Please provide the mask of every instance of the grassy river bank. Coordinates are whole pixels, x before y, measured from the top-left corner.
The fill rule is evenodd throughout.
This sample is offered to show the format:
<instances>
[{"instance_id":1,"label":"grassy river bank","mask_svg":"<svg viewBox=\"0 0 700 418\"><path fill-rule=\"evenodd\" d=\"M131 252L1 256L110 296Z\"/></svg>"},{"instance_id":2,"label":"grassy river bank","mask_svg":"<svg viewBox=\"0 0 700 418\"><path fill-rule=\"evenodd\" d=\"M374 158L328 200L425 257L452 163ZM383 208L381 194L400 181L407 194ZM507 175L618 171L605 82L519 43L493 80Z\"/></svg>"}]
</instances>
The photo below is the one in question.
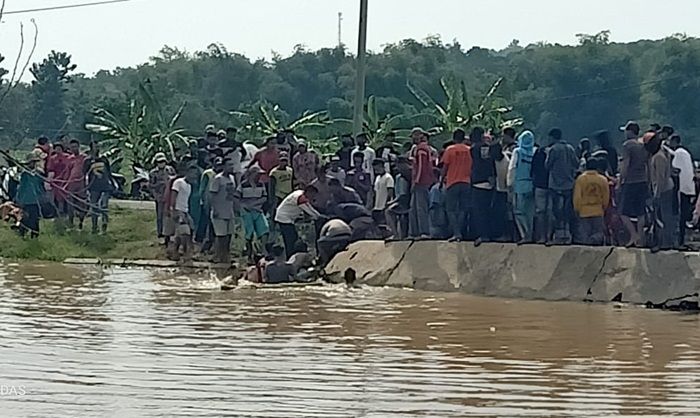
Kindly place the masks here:
<instances>
[{"instance_id":1,"label":"grassy river bank","mask_svg":"<svg viewBox=\"0 0 700 418\"><path fill-rule=\"evenodd\" d=\"M34 240L21 238L6 222L0 226L0 258L51 261L61 262L68 258L116 258L139 259L165 259L165 253L158 243L155 231L155 215L154 211L142 210L111 208L109 229L107 235L94 235L90 233L90 220L86 219L83 231L63 229L52 220L42 220L40 237Z\"/></svg>"}]
</instances>

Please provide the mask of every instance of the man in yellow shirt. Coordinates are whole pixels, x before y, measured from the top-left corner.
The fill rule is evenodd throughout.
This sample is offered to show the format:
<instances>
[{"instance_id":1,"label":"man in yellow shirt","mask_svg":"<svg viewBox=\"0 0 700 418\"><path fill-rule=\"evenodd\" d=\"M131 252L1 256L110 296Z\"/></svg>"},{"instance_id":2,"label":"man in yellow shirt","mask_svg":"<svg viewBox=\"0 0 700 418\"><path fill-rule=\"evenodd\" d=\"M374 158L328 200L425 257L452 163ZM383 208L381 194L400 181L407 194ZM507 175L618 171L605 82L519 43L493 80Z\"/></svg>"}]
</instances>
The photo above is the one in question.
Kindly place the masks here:
<instances>
[{"instance_id":1,"label":"man in yellow shirt","mask_svg":"<svg viewBox=\"0 0 700 418\"><path fill-rule=\"evenodd\" d=\"M576 236L576 243L586 245L603 245L605 240L605 226L604 219L605 211L608 207L610 202L610 190L607 178L598 172L598 167L606 162L602 160L594 158L587 160L586 167L586 171L577 178L575 182L573 197L574 208L579 218Z\"/></svg>"}]
</instances>

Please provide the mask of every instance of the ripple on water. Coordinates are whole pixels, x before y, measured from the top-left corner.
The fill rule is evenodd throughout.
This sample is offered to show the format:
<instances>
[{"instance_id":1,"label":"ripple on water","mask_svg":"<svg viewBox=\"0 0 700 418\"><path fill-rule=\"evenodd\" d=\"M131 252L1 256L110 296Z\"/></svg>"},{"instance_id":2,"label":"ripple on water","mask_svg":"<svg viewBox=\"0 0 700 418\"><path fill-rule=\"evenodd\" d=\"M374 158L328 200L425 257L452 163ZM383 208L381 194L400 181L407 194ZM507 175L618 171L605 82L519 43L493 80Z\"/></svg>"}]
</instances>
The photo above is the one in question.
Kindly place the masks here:
<instances>
[{"instance_id":1,"label":"ripple on water","mask_svg":"<svg viewBox=\"0 0 700 418\"><path fill-rule=\"evenodd\" d=\"M341 286L261 289L247 285L231 292L219 292L220 280L208 274L190 276L134 270L78 270L56 265L39 266L16 264L0 268L0 368L3 372L0 386L25 385L25 396L0 396L4 416L102 416L185 417L218 416L271 417L539 416L585 416L700 415L700 337L697 317L598 305L512 301L389 289L366 288L351 290Z\"/></svg>"}]
</instances>

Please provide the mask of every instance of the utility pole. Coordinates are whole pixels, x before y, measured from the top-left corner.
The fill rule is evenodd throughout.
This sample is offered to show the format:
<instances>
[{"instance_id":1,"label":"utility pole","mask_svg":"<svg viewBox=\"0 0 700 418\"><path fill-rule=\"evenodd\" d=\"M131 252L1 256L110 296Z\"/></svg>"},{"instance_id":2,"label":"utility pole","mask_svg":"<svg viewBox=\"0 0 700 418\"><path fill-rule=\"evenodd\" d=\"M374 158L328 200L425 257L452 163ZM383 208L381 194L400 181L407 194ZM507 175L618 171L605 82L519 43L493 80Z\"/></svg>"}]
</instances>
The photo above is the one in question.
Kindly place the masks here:
<instances>
[{"instance_id":1,"label":"utility pole","mask_svg":"<svg viewBox=\"0 0 700 418\"><path fill-rule=\"evenodd\" d=\"M364 109L365 87L366 44L367 32L367 20L368 0L360 0L360 14L359 25L358 48L356 74L356 86L354 106L353 134L356 135L362 132L362 126Z\"/></svg>"},{"instance_id":2,"label":"utility pole","mask_svg":"<svg viewBox=\"0 0 700 418\"><path fill-rule=\"evenodd\" d=\"M342 12L339 12L338 15L338 48L341 48L343 44L342 43L342 22L343 18L342 16Z\"/></svg>"}]
</instances>

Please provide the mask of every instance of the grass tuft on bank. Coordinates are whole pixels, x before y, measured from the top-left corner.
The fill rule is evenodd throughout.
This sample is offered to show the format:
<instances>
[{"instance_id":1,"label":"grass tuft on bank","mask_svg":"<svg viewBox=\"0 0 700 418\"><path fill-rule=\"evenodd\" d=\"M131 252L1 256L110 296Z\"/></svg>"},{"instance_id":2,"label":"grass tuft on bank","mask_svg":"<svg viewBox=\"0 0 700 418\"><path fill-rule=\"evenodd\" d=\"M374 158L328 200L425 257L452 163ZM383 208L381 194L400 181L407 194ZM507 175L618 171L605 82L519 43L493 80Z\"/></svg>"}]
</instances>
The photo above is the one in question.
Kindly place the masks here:
<instances>
[{"instance_id":1,"label":"grass tuft on bank","mask_svg":"<svg viewBox=\"0 0 700 418\"><path fill-rule=\"evenodd\" d=\"M164 252L158 244L155 232L155 213L151 211L122 209L110 209L110 223L107 235L94 235L90 233L90 218L85 220L84 231L66 230L58 225L52 220L41 220L41 233L38 239L23 239L4 222L0 228L0 258L56 261L61 262L68 258L97 258L164 259Z\"/></svg>"}]
</instances>

